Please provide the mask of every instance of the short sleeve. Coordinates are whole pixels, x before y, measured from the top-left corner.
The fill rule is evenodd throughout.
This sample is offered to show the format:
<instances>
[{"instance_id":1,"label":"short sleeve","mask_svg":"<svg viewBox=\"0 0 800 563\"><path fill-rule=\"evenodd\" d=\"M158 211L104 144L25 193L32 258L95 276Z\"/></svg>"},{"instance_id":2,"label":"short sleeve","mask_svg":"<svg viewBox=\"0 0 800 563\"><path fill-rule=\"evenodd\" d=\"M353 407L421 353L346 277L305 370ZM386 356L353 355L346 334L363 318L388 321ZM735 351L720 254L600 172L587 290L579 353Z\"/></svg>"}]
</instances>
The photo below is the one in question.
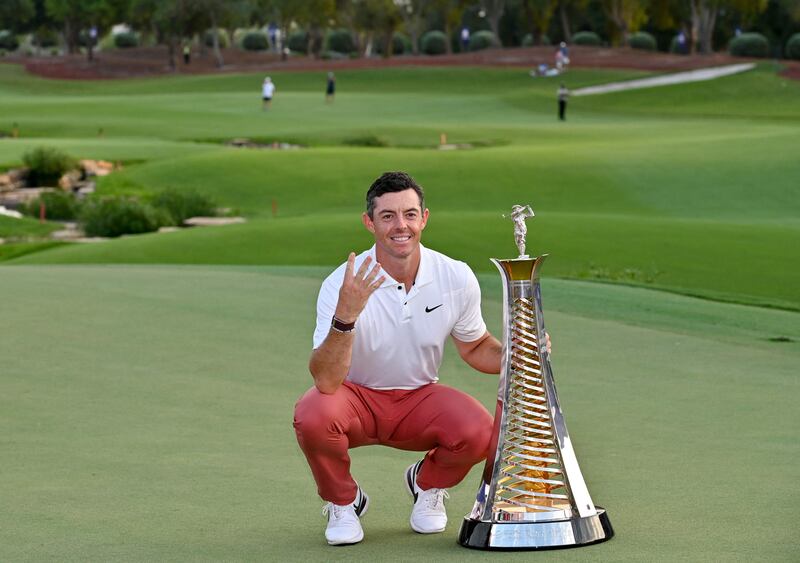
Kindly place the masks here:
<instances>
[{"instance_id":1,"label":"short sleeve","mask_svg":"<svg viewBox=\"0 0 800 563\"><path fill-rule=\"evenodd\" d=\"M473 272L465 264L466 274L466 281L462 297L462 306L461 313L451 333L453 337L462 342L472 342L483 336L486 331L486 326L481 314L481 296L480 287L477 279Z\"/></svg>"},{"instance_id":2,"label":"short sleeve","mask_svg":"<svg viewBox=\"0 0 800 563\"><path fill-rule=\"evenodd\" d=\"M338 299L338 295L343 276L342 272L336 270L324 281L320 289L317 301L317 312L316 327L313 336L313 348L315 349L322 345L330 330L331 322L335 312Z\"/></svg>"}]
</instances>

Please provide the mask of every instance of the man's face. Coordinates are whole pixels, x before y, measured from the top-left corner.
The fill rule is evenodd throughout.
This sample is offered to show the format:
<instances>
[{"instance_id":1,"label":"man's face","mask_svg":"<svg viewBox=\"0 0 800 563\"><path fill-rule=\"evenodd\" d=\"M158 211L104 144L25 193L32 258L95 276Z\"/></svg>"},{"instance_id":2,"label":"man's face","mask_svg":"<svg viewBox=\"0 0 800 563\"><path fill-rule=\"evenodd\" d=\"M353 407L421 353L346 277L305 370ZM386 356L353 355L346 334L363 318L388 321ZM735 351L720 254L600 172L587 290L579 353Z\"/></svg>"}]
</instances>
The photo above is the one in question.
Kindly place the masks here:
<instances>
[{"instance_id":1,"label":"man's face","mask_svg":"<svg viewBox=\"0 0 800 563\"><path fill-rule=\"evenodd\" d=\"M406 258L418 249L421 233L425 227L428 216L428 209L421 210L419 197L413 189L409 189L399 192L393 192L384 194L374 200L374 209L372 218L365 212L362 218L367 229L374 234L377 249L388 256L396 258Z\"/></svg>"}]
</instances>

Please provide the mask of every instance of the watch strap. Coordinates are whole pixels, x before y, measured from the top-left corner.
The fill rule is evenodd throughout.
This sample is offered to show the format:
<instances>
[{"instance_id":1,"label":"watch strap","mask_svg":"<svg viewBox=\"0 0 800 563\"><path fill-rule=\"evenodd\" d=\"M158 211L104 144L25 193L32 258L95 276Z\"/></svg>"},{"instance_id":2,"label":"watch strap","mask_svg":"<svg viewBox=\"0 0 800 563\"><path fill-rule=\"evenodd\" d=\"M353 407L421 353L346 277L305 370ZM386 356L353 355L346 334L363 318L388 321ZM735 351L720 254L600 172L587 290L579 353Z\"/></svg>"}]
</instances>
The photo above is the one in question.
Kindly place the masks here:
<instances>
[{"instance_id":1,"label":"watch strap","mask_svg":"<svg viewBox=\"0 0 800 563\"><path fill-rule=\"evenodd\" d=\"M331 323L331 328L339 332L345 333L354 331L355 326L355 321L348 323L341 320L334 316Z\"/></svg>"}]
</instances>

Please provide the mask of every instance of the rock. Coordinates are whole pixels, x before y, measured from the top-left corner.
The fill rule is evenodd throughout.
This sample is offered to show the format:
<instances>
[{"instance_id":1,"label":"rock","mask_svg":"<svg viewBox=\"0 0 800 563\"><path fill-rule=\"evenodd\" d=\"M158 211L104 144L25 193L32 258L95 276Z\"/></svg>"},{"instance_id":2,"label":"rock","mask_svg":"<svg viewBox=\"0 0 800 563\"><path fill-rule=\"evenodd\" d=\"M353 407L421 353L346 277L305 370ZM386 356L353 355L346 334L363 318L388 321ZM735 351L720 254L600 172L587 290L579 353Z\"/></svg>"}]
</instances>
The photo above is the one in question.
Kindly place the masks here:
<instances>
[{"instance_id":1,"label":"rock","mask_svg":"<svg viewBox=\"0 0 800 563\"><path fill-rule=\"evenodd\" d=\"M184 225L189 226L221 226L233 224L245 223L246 219L242 217L192 217L184 221Z\"/></svg>"},{"instance_id":2,"label":"rock","mask_svg":"<svg viewBox=\"0 0 800 563\"><path fill-rule=\"evenodd\" d=\"M83 159L85 160L80 160L80 165L86 176L105 176L111 173L115 168L114 164L108 161Z\"/></svg>"},{"instance_id":3,"label":"rock","mask_svg":"<svg viewBox=\"0 0 800 563\"><path fill-rule=\"evenodd\" d=\"M0 215L19 219L22 218L22 214L19 212L14 210L8 209L4 206L0 204Z\"/></svg>"},{"instance_id":4,"label":"rock","mask_svg":"<svg viewBox=\"0 0 800 563\"><path fill-rule=\"evenodd\" d=\"M77 170L71 170L62 175L58 182L58 186L63 190L68 191L74 191L76 186L80 183L83 175L81 171Z\"/></svg>"},{"instance_id":5,"label":"rock","mask_svg":"<svg viewBox=\"0 0 800 563\"><path fill-rule=\"evenodd\" d=\"M26 181L28 173L28 168L20 168L18 169L10 169L4 174L0 174L0 192L14 191L15 190L24 188L26 185Z\"/></svg>"},{"instance_id":6,"label":"rock","mask_svg":"<svg viewBox=\"0 0 800 563\"><path fill-rule=\"evenodd\" d=\"M96 183L93 181L84 181L76 185L73 191L80 199L90 194L95 192L96 187Z\"/></svg>"},{"instance_id":7,"label":"rock","mask_svg":"<svg viewBox=\"0 0 800 563\"><path fill-rule=\"evenodd\" d=\"M54 188L28 188L9 192L7 192L0 194L0 205L13 208L17 208L25 204L39 196L41 193L54 191Z\"/></svg>"}]
</instances>

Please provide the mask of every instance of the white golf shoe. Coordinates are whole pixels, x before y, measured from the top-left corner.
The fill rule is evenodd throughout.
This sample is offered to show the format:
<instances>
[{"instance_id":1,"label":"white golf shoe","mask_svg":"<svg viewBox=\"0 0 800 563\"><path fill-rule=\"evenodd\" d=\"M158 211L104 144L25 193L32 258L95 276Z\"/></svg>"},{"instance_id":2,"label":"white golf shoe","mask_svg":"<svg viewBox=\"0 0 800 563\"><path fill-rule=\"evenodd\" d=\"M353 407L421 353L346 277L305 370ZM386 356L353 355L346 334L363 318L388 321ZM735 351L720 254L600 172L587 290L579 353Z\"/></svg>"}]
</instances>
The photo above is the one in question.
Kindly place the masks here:
<instances>
[{"instance_id":1,"label":"white golf shoe","mask_svg":"<svg viewBox=\"0 0 800 563\"><path fill-rule=\"evenodd\" d=\"M419 461L408 468L405 473L405 482L407 490L414 500L410 521L411 528L416 532L426 534L444 532L447 522L447 515L443 499L450 497L446 489L438 489L434 488L423 490L417 485L416 479L423 461Z\"/></svg>"},{"instance_id":2,"label":"white golf shoe","mask_svg":"<svg viewBox=\"0 0 800 563\"><path fill-rule=\"evenodd\" d=\"M360 519L367 511L369 506L369 496L359 488L354 502L346 505L336 505L331 502L327 503L321 512L328 517L328 523L325 534L328 545L345 545L358 543L363 540L364 535Z\"/></svg>"}]
</instances>

